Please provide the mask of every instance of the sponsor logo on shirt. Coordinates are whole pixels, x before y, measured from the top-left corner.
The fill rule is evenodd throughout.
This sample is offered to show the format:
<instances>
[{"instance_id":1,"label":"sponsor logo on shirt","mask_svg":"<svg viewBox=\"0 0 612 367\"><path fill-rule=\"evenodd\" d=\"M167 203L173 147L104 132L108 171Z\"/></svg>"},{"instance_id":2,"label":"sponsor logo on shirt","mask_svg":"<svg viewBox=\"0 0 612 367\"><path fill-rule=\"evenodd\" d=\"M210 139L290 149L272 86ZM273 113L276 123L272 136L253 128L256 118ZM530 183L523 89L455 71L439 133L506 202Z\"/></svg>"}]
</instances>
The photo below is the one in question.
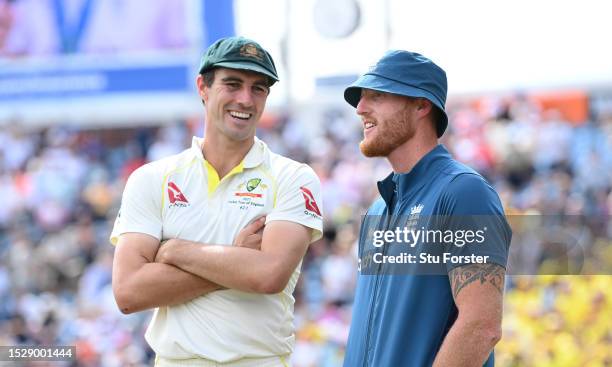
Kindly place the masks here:
<instances>
[{"instance_id":1,"label":"sponsor logo on shirt","mask_svg":"<svg viewBox=\"0 0 612 367\"><path fill-rule=\"evenodd\" d=\"M173 182L168 182L168 195L170 203L170 207L176 206L179 207L186 207L190 205L189 202L178 186Z\"/></svg>"},{"instance_id":2,"label":"sponsor logo on shirt","mask_svg":"<svg viewBox=\"0 0 612 367\"><path fill-rule=\"evenodd\" d=\"M311 191L305 187L300 187L300 189L304 198L305 202L305 214L309 215L310 213L314 214L318 217L321 217L321 214L315 199Z\"/></svg>"}]
</instances>

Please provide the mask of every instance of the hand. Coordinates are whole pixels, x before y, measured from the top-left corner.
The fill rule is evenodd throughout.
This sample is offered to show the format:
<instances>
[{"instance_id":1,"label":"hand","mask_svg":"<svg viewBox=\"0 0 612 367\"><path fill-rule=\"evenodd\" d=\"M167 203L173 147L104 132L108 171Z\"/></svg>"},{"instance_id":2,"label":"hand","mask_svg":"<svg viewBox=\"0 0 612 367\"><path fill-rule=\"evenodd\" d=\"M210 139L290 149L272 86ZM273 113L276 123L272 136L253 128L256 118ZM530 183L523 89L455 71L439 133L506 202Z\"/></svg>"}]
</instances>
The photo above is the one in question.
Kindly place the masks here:
<instances>
[{"instance_id":1,"label":"hand","mask_svg":"<svg viewBox=\"0 0 612 367\"><path fill-rule=\"evenodd\" d=\"M250 248L256 250L260 250L261 246L262 236L266 218L264 215L256 220L249 224L240 231L236 237L233 243L234 246Z\"/></svg>"},{"instance_id":2,"label":"hand","mask_svg":"<svg viewBox=\"0 0 612 367\"><path fill-rule=\"evenodd\" d=\"M162 242L161 243L156 255L155 260L155 262L160 263L170 264L170 260L169 255L171 253L174 246L177 242L175 239L170 239Z\"/></svg>"}]
</instances>

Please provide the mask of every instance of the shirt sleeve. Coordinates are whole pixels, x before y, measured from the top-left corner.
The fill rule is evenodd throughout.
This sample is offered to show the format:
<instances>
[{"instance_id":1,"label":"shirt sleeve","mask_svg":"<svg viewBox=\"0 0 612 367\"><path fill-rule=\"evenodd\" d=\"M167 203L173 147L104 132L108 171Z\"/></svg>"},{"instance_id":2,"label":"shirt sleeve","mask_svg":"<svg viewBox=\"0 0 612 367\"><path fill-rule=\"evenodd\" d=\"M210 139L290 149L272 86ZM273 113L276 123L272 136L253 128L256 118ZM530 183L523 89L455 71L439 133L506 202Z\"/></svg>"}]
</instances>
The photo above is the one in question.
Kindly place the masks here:
<instances>
[{"instance_id":1,"label":"shirt sleeve","mask_svg":"<svg viewBox=\"0 0 612 367\"><path fill-rule=\"evenodd\" d=\"M286 175L287 179L279 180L279 188L277 202L274 208L267 216L266 222L277 220L284 220L298 223L313 229L312 233L311 242L314 242L322 237L323 224L321 198L321 187L320 180L311 168L305 164L300 166L294 174L290 175Z\"/></svg>"},{"instance_id":2,"label":"shirt sleeve","mask_svg":"<svg viewBox=\"0 0 612 367\"><path fill-rule=\"evenodd\" d=\"M138 168L132 173L128 179L123 193L121 206L113 227L110 238L110 242L115 246L120 235L124 233L133 232L147 234L161 240L162 234L161 203L161 184L159 175L156 175L150 164Z\"/></svg>"},{"instance_id":3,"label":"shirt sleeve","mask_svg":"<svg viewBox=\"0 0 612 367\"><path fill-rule=\"evenodd\" d=\"M496 192L481 176L474 174L461 174L451 182L442 198L441 205L441 229L447 233L452 233L453 241L445 247L445 252L450 252L450 256L488 256L486 263L495 263L506 268L512 233L506 220L501 202ZM447 262L446 267L447 272L461 265L461 263Z\"/></svg>"}]
</instances>

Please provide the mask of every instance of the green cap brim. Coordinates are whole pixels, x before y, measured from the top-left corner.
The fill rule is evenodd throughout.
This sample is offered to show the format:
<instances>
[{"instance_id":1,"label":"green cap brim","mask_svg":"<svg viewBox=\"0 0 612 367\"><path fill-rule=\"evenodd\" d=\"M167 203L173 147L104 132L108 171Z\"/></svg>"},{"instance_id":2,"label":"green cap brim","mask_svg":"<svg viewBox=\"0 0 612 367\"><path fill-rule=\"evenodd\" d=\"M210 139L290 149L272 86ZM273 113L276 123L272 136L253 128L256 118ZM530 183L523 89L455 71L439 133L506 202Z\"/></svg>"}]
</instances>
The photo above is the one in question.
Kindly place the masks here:
<instances>
[{"instance_id":1,"label":"green cap brim","mask_svg":"<svg viewBox=\"0 0 612 367\"><path fill-rule=\"evenodd\" d=\"M258 73L263 74L269 77L275 82L279 80L276 76L266 69L259 65L254 63L248 62L221 62L214 64L214 67L221 67L233 69L253 71Z\"/></svg>"}]
</instances>

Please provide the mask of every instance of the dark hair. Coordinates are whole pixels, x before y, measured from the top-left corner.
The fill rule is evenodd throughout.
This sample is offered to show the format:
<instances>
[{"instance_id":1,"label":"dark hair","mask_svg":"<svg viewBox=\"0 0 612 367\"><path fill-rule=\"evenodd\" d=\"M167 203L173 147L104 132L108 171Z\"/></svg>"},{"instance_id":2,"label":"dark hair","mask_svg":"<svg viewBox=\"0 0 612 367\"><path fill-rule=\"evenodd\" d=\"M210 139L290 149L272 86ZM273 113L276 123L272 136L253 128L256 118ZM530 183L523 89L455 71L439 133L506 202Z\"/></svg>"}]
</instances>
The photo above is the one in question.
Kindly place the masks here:
<instances>
[{"instance_id":1,"label":"dark hair","mask_svg":"<svg viewBox=\"0 0 612 367\"><path fill-rule=\"evenodd\" d=\"M205 86L210 88L212 85L214 81L216 68L213 68L199 74L202 76L203 80ZM202 103L205 107L205 102L202 98Z\"/></svg>"},{"instance_id":2,"label":"dark hair","mask_svg":"<svg viewBox=\"0 0 612 367\"><path fill-rule=\"evenodd\" d=\"M201 73L204 81L204 83L207 87L211 87L214 81L215 75L215 68L213 68Z\"/></svg>"}]
</instances>

